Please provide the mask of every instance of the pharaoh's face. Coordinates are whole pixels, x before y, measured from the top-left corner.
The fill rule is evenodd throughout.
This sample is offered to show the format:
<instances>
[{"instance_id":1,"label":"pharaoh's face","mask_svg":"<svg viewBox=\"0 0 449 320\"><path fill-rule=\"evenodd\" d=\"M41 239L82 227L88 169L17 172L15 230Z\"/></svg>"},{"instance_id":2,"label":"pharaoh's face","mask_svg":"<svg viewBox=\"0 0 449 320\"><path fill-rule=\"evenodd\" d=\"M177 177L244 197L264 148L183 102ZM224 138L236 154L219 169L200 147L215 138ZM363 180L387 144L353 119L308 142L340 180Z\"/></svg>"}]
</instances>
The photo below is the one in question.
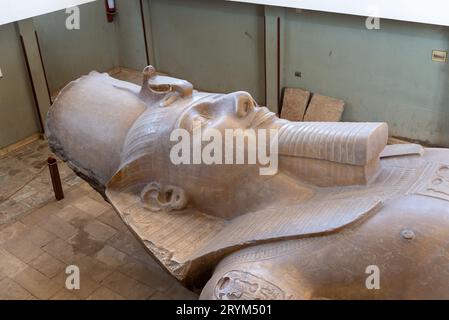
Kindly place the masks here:
<instances>
[{"instance_id":1,"label":"pharaoh's face","mask_svg":"<svg viewBox=\"0 0 449 320\"><path fill-rule=\"evenodd\" d=\"M182 129L186 136L180 135L173 139L172 151L177 148L175 152L176 156L187 153L187 157L177 161L172 161L173 151L170 155L172 164L170 171L173 178L170 183L174 185L181 186L197 208L208 213L224 217L231 217L253 210L255 205L262 205L267 201L272 203L277 199L281 198L277 193L276 189L282 188L284 181L277 172L278 161L277 138L278 129L287 123L264 107L259 107L253 98L247 92L236 92L226 95L220 94L207 96L186 108L179 116L173 130ZM305 194L297 188L289 186L289 191L283 193ZM195 134L200 134L199 148L195 148ZM276 149L272 150L273 143L277 144ZM264 173L263 168L272 173ZM179 146L188 148L182 150Z\"/></svg>"},{"instance_id":2,"label":"pharaoh's face","mask_svg":"<svg viewBox=\"0 0 449 320\"><path fill-rule=\"evenodd\" d=\"M203 212L222 217L229 218L281 202L284 205L299 202L312 195L314 191L310 184L325 186L366 183L367 179L376 172L379 162L379 154L385 143L387 135L387 125L374 123L345 123L293 122L281 119L264 107L259 107L251 96L245 92L235 92L228 95L196 93L190 99L181 99L170 107L153 109L149 114L152 119L151 129L162 123L173 123L169 130L160 131L160 141L164 141L164 152L158 153L159 157L158 165L152 164L152 173L165 184L180 187L188 197L190 203ZM163 112L165 116L158 116L157 112Z\"/></svg>"},{"instance_id":3,"label":"pharaoh's face","mask_svg":"<svg viewBox=\"0 0 449 320\"><path fill-rule=\"evenodd\" d=\"M225 95L218 94L212 97L206 99L195 104L184 112L179 120L178 127L186 130L191 133L200 128L204 130L214 129L224 133L226 129L231 130L239 129L243 130L264 128L272 126L278 118L265 107L259 107L253 98L247 92L237 92Z\"/></svg>"}]
</instances>

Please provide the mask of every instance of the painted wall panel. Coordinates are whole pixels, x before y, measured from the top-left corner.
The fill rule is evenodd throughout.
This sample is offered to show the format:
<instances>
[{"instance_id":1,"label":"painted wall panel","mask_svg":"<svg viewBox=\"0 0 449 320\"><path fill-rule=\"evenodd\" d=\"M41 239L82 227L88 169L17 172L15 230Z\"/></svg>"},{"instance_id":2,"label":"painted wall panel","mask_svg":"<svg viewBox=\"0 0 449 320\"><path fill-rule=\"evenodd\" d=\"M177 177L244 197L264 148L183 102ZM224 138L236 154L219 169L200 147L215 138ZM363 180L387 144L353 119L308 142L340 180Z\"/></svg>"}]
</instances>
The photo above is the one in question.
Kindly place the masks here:
<instances>
[{"instance_id":1,"label":"painted wall panel","mask_svg":"<svg viewBox=\"0 0 449 320\"><path fill-rule=\"evenodd\" d=\"M364 28L364 19L360 17L313 12L304 12L299 14L294 10L286 9L285 27L284 70L283 86L301 87L316 92L344 99L347 103L343 119L347 121L388 121L391 134L441 145L449 146L449 64L430 61L433 49L449 50L449 30L445 27L432 26L386 20L382 20L380 30L368 30ZM295 70L302 73L302 78L294 77Z\"/></svg>"},{"instance_id":2,"label":"painted wall panel","mask_svg":"<svg viewBox=\"0 0 449 320\"><path fill-rule=\"evenodd\" d=\"M39 131L39 124L27 72L25 62L20 43L18 31L14 23L0 26L0 67L4 76L0 80L0 148L4 147L26 138Z\"/></svg>"},{"instance_id":3,"label":"painted wall panel","mask_svg":"<svg viewBox=\"0 0 449 320\"><path fill-rule=\"evenodd\" d=\"M405 21L439 25L449 26L449 4L447 0L433 0L421 1L399 0L337 0L330 0L233 0L228 1L251 3L265 5L304 9L346 14L375 17Z\"/></svg>"},{"instance_id":4,"label":"painted wall panel","mask_svg":"<svg viewBox=\"0 0 449 320\"><path fill-rule=\"evenodd\" d=\"M232 3L219 0L151 0L150 4L152 29L156 60L156 65L159 70L191 81L195 87L207 91L226 92L238 90L244 90L249 92L260 102L264 102L264 53L263 40L264 34L263 7L245 4Z\"/></svg>"},{"instance_id":5,"label":"painted wall panel","mask_svg":"<svg viewBox=\"0 0 449 320\"><path fill-rule=\"evenodd\" d=\"M316 92L344 99L347 103L344 117L345 121L387 121L393 135L449 146L449 63L431 62L432 49L449 50L449 29L445 27L385 20L381 20L381 30L366 30L364 17L309 11L298 13L293 9L281 8L282 38L282 73L281 86L301 87ZM217 0L149 0L149 11L155 56L154 63L159 70L190 81L199 89L218 92L245 90L253 94L260 103L264 103L264 6ZM139 69L146 63L138 0L118 0L119 13L115 23L107 24L102 1L81 6L81 30L71 31L65 29L66 13L62 11L39 17L34 19L40 38L47 73L52 91L58 89L70 81L94 69L104 71L120 65L125 67ZM19 98L12 94L12 88L26 88L26 82L20 77L4 87L6 76L0 80L1 126L12 125L13 119L22 119L24 110L29 113L25 131L18 130L11 137L24 137L37 130L30 92L24 89ZM2 59L14 60L16 70L21 57L17 42L12 48L1 47L0 66L6 74ZM13 115L2 101L20 111ZM1 27L2 44L5 40L5 27ZM14 37L8 32L7 44ZM15 139L5 138L0 144L11 141ZM295 77L296 71L301 72L302 78ZM9 32L16 30L8 24Z\"/></svg>"},{"instance_id":6,"label":"painted wall panel","mask_svg":"<svg viewBox=\"0 0 449 320\"><path fill-rule=\"evenodd\" d=\"M69 82L93 70L103 72L118 66L119 64L119 54L117 38L117 25L114 23L108 23L106 19L104 1L97 1L80 6L80 30L68 30L65 26L65 21L68 16L64 10L34 18L35 25L39 38L44 62L51 92L58 90Z\"/></svg>"},{"instance_id":7,"label":"painted wall panel","mask_svg":"<svg viewBox=\"0 0 449 320\"><path fill-rule=\"evenodd\" d=\"M21 20L45 14L63 9L90 2L95 0L44 0L34 1L30 4L30 0L0 0L0 8L3 8L0 11L0 25L1 25Z\"/></svg>"},{"instance_id":8,"label":"painted wall panel","mask_svg":"<svg viewBox=\"0 0 449 320\"><path fill-rule=\"evenodd\" d=\"M118 49L119 51L119 65L122 67L138 70L143 70L147 63L145 47L145 43L140 8L140 0L117 0L117 7L118 13L116 16Z\"/></svg>"}]
</instances>

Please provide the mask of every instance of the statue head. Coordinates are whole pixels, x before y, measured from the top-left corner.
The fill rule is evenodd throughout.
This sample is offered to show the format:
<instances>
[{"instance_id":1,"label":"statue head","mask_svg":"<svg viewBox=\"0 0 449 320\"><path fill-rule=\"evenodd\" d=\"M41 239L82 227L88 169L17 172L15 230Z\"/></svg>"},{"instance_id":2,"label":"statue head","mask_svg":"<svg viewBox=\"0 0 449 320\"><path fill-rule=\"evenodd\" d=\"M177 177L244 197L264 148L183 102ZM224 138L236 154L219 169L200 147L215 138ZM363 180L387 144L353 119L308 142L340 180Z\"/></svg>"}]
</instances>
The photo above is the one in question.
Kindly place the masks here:
<instances>
[{"instance_id":1,"label":"statue head","mask_svg":"<svg viewBox=\"0 0 449 320\"><path fill-rule=\"evenodd\" d=\"M111 182L125 186L141 197L143 206L153 211L180 211L189 206L205 213L223 218L230 218L277 203L295 203L313 195L313 183L318 180L331 184L339 180L349 184L367 181L366 177L377 168L379 154L386 142L387 132L385 124L305 123L294 123L280 119L265 107L260 107L248 92L236 92L228 94L215 94L193 91L192 85L185 81L156 75L153 68L147 67L144 71L144 82L139 95L148 107L137 119L131 127L124 142L120 168Z\"/></svg>"},{"instance_id":2,"label":"statue head","mask_svg":"<svg viewBox=\"0 0 449 320\"><path fill-rule=\"evenodd\" d=\"M367 183L376 173L379 163L379 154L386 144L388 131L385 123L340 123L292 122L278 118L275 113L260 105L246 92L219 94L195 91L189 82L157 74L153 67L144 68L142 87L94 72L73 82L63 89L50 110L47 122L47 135L52 149L71 165L74 170L104 194L107 185L113 185L139 196L144 207L151 211L170 211L181 213L184 208L191 208L207 214L223 218L230 218L270 206L300 202L313 195L315 186L334 186Z\"/></svg>"}]
</instances>

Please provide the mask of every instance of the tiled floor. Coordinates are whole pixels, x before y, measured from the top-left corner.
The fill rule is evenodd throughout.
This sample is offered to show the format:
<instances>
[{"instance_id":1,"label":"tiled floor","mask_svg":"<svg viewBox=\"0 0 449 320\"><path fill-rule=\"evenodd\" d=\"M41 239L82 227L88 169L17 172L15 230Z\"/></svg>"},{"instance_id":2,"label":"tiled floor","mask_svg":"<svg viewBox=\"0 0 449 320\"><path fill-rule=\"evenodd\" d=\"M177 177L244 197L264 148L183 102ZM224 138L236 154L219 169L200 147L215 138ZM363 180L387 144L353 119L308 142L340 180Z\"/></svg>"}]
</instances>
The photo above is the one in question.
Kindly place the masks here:
<instances>
[{"instance_id":1,"label":"tiled floor","mask_svg":"<svg viewBox=\"0 0 449 320\"><path fill-rule=\"evenodd\" d=\"M48 171L45 161L50 154L45 141L38 141L0 159L0 299L194 299L198 297L186 290L160 268L128 230L109 205L86 183L74 175L64 163L58 163L66 198L58 203L54 200ZM68 290L65 285L68 275L65 271L68 265L77 265L80 270L80 290Z\"/></svg>"},{"instance_id":2,"label":"tiled floor","mask_svg":"<svg viewBox=\"0 0 449 320\"><path fill-rule=\"evenodd\" d=\"M55 202L47 167L46 160L51 153L45 140L40 140L24 147L0 159L0 299L191 299L197 299L196 295L186 290L160 268L157 264L147 253L108 204L89 185L79 178L63 163L59 161L59 169L66 198L59 202ZM80 290L67 290L65 284L68 276L65 272L69 265L77 265L80 270ZM116 78L142 85L142 72L125 69L121 69L110 74Z\"/></svg>"}]
</instances>

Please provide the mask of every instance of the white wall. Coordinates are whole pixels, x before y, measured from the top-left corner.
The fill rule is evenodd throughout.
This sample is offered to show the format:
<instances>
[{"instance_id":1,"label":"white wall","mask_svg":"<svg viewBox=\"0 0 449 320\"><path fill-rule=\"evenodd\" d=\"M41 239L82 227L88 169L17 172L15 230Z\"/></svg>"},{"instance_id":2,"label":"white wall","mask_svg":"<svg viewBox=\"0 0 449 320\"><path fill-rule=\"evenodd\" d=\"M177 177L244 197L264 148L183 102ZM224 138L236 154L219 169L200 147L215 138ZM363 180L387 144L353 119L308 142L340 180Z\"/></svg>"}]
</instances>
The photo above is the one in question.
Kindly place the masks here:
<instances>
[{"instance_id":1,"label":"white wall","mask_svg":"<svg viewBox=\"0 0 449 320\"><path fill-rule=\"evenodd\" d=\"M425 1L419 0L317 0L229 0L228 1L253 3L259 4L303 9L354 15L375 17L405 21L431 24L449 26L449 0L429 0Z\"/></svg>"},{"instance_id":2,"label":"white wall","mask_svg":"<svg viewBox=\"0 0 449 320\"><path fill-rule=\"evenodd\" d=\"M9 23L37 16L82 4L95 1L96 0L12 0L0 0L0 25Z\"/></svg>"}]
</instances>

